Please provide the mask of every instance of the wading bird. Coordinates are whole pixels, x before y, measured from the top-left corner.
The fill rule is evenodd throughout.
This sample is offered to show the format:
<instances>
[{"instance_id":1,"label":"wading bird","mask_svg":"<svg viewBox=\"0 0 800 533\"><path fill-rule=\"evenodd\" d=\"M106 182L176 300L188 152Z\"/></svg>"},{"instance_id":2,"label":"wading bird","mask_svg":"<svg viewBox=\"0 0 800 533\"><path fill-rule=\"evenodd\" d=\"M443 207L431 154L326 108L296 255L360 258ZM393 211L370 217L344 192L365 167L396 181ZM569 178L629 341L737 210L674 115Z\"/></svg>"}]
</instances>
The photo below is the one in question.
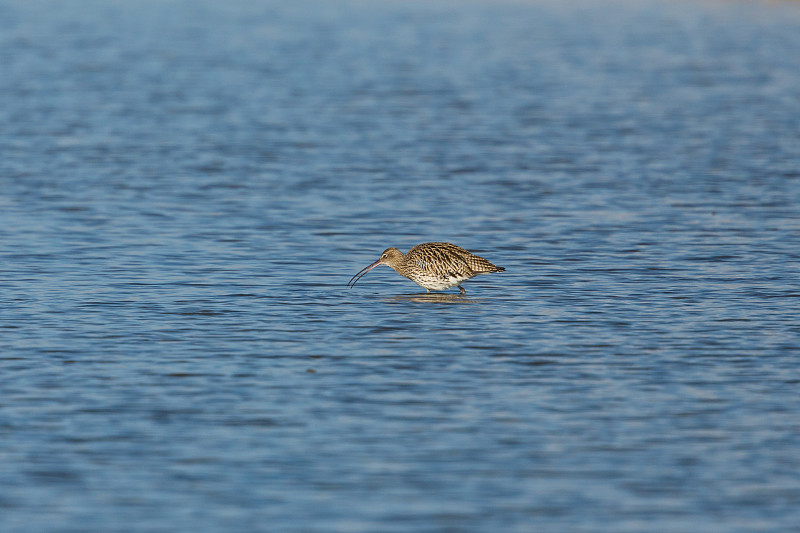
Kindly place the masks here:
<instances>
[{"instance_id":1,"label":"wading bird","mask_svg":"<svg viewBox=\"0 0 800 533\"><path fill-rule=\"evenodd\" d=\"M389 266L401 275L413 281L427 290L443 290L457 285L461 294L465 294L465 289L461 286L462 282L480 274L499 272L503 272L506 268L496 266L487 260L453 244L441 242L433 242L416 245L405 254L393 247L386 249L377 261L358 272L348 283L347 287L352 287L361 277L374 268L383 264Z\"/></svg>"}]
</instances>

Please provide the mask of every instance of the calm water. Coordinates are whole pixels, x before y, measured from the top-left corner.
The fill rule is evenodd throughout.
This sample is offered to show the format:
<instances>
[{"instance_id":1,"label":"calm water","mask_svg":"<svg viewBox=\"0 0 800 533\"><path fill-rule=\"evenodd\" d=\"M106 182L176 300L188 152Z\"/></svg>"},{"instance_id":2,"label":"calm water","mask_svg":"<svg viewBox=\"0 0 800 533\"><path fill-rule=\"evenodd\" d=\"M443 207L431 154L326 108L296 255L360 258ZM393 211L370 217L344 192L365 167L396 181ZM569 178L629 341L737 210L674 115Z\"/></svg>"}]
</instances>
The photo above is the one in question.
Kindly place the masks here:
<instances>
[{"instance_id":1,"label":"calm water","mask_svg":"<svg viewBox=\"0 0 800 533\"><path fill-rule=\"evenodd\" d=\"M278 2L16 0L0 3L0 523L3 532L244 531L327 532L676 532L797 531L800 506L800 4L723 2ZM434 239L458 243L508 269L466 282L467 297L420 298L421 289L383 266L346 290L348 279L390 245L402 249Z\"/></svg>"}]
</instances>

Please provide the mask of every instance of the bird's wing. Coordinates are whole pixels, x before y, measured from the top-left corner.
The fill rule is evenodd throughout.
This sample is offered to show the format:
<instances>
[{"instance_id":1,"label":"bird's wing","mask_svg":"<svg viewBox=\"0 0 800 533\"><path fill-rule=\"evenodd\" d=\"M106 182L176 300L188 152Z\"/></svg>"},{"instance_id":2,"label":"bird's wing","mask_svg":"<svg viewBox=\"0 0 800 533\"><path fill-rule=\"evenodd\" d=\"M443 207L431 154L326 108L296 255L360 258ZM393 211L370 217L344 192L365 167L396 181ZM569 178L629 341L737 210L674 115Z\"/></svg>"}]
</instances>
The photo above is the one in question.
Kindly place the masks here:
<instances>
[{"instance_id":1,"label":"bird's wing","mask_svg":"<svg viewBox=\"0 0 800 533\"><path fill-rule=\"evenodd\" d=\"M472 276L474 273L462 252L468 255L470 253L454 245L450 245L452 248L439 245L435 246L428 246L418 245L409 251L407 261L420 271L424 271L437 276L444 277ZM428 243L431 244L440 244L438 243Z\"/></svg>"}]
</instances>

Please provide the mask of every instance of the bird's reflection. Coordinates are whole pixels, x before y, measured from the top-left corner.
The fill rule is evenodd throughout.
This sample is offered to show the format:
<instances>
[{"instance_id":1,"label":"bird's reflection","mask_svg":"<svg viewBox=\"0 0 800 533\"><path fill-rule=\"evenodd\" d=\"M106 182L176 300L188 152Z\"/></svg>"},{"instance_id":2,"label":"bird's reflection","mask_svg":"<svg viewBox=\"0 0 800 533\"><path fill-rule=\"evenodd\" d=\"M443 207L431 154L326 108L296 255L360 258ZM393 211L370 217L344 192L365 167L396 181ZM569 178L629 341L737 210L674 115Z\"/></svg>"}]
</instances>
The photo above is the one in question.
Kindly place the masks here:
<instances>
[{"instance_id":1,"label":"bird's reflection","mask_svg":"<svg viewBox=\"0 0 800 533\"><path fill-rule=\"evenodd\" d=\"M414 294L403 294L394 296L385 300L389 302L403 302L426 303L479 303L480 299L469 298L461 294L439 293L418 293Z\"/></svg>"}]
</instances>

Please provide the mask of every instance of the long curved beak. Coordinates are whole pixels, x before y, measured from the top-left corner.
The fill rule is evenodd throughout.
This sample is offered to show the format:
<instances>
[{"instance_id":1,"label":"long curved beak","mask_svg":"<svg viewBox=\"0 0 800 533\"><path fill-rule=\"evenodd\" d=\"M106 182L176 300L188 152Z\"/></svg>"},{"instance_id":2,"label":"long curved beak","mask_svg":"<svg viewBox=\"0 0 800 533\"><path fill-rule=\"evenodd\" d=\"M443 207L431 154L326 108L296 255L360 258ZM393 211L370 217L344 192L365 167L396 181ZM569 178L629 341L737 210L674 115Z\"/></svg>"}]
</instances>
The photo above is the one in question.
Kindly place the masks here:
<instances>
[{"instance_id":1,"label":"long curved beak","mask_svg":"<svg viewBox=\"0 0 800 533\"><path fill-rule=\"evenodd\" d=\"M347 285L348 288L352 288L359 279L368 272L374 268L382 264L380 259L372 264L364 268L351 278Z\"/></svg>"}]
</instances>

